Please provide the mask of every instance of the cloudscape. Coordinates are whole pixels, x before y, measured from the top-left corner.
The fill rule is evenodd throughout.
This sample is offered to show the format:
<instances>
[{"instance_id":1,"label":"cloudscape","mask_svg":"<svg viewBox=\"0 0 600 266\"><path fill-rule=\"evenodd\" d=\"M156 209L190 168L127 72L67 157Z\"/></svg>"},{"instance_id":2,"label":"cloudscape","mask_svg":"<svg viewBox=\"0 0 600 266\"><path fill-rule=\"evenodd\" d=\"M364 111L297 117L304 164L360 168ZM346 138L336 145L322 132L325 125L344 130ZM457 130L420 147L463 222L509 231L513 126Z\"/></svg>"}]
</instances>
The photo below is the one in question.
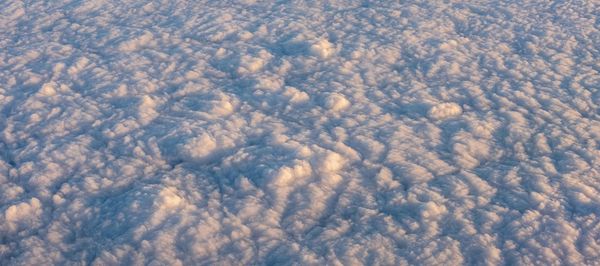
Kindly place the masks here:
<instances>
[{"instance_id":1,"label":"cloudscape","mask_svg":"<svg viewBox=\"0 0 600 266\"><path fill-rule=\"evenodd\" d=\"M294 0L255 1L251 0L89 0L0 0L0 265L597 265L600 261L600 4L596 1L478 0L474 1Z\"/></svg>"}]
</instances>

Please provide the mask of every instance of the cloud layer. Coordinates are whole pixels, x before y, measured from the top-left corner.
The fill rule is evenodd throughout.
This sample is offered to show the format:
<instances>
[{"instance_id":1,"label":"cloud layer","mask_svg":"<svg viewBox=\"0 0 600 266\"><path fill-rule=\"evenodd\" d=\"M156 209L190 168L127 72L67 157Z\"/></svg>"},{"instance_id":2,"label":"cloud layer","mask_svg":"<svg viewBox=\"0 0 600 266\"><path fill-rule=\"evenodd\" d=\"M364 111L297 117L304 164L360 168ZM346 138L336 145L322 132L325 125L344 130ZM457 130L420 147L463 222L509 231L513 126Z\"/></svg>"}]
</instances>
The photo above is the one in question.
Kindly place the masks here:
<instances>
[{"instance_id":1,"label":"cloud layer","mask_svg":"<svg viewBox=\"0 0 600 266\"><path fill-rule=\"evenodd\" d=\"M582 264L593 264L600 260L600 7L592 1L542 3L538 1L401 1L112 1L8 1L0 4L0 264L28 265L81 263L99 265L282 264L335 265Z\"/></svg>"}]
</instances>

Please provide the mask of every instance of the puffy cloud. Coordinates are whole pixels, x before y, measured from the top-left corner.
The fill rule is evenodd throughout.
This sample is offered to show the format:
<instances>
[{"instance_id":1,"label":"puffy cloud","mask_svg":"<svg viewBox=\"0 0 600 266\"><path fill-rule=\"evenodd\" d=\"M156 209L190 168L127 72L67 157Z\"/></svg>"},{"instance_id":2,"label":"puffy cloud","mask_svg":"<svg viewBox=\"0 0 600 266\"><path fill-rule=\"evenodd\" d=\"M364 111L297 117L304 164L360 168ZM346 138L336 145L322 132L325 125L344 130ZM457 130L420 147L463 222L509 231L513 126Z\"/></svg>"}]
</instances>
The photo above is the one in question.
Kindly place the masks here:
<instances>
[{"instance_id":1,"label":"puffy cloud","mask_svg":"<svg viewBox=\"0 0 600 266\"><path fill-rule=\"evenodd\" d=\"M330 57L335 51L335 49L332 43L331 43L326 39L322 39L315 42L315 43L310 46L310 50L311 54L319 57L323 59L326 59Z\"/></svg>"},{"instance_id":2,"label":"puffy cloud","mask_svg":"<svg viewBox=\"0 0 600 266\"><path fill-rule=\"evenodd\" d=\"M424 5L403 1L341 1L317 2L285 1L275 4L268 1L172 1L167 7L156 3L60 0L47 2L0 1L0 194L0 265L92 264L97 265L295 264L322 265L556 264L591 265L599 261L600 151L598 20L594 0L555 5L550 9L541 1L493 1L465 4L435 2Z\"/></svg>"},{"instance_id":3,"label":"puffy cloud","mask_svg":"<svg viewBox=\"0 0 600 266\"><path fill-rule=\"evenodd\" d=\"M325 100L325 107L335 112L338 112L343 110L349 107L350 105L350 101L345 98L344 96L338 93L334 93L329 95L328 95Z\"/></svg>"},{"instance_id":4,"label":"puffy cloud","mask_svg":"<svg viewBox=\"0 0 600 266\"><path fill-rule=\"evenodd\" d=\"M29 229L33 229L41 226L41 217L43 210L41 202L36 198L32 198L27 202L23 202L13 205L9 206L5 209L4 214L4 223L3 229L11 233L14 233L22 230Z\"/></svg>"},{"instance_id":5,"label":"puffy cloud","mask_svg":"<svg viewBox=\"0 0 600 266\"><path fill-rule=\"evenodd\" d=\"M462 114L463 110L462 109L458 104L454 103L441 103L431 107L431 108L428 112L428 116L433 119L438 120L440 120L457 116L461 114Z\"/></svg>"}]
</instances>

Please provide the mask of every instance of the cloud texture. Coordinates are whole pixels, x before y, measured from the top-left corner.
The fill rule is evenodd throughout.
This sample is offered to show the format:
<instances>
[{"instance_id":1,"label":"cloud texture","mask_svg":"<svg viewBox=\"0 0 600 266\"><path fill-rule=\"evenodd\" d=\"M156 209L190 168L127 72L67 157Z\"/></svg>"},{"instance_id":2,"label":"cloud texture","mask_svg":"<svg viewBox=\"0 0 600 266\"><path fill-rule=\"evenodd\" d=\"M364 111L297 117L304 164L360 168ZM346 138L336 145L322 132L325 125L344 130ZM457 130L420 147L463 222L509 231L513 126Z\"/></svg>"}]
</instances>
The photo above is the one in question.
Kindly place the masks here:
<instances>
[{"instance_id":1,"label":"cloud texture","mask_svg":"<svg viewBox=\"0 0 600 266\"><path fill-rule=\"evenodd\" d=\"M0 264L184 265L283 264L322 265L444 265L475 264L566 265L597 264L600 259L600 8L596 1L364 1L196 1L174 0L138 1L7 1L0 2Z\"/></svg>"}]
</instances>

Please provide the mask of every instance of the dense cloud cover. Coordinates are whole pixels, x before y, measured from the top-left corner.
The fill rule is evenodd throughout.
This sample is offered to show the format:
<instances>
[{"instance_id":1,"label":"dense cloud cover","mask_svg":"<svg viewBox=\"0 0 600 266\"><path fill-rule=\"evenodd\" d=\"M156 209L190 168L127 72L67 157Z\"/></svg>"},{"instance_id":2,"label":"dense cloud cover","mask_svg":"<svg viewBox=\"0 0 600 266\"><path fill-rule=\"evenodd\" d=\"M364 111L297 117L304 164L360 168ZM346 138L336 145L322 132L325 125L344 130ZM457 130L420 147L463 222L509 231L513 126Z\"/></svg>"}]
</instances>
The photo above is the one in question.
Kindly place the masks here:
<instances>
[{"instance_id":1,"label":"dense cloud cover","mask_svg":"<svg viewBox=\"0 0 600 266\"><path fill-rule=\"evenodd\" d=\"M142 1L0 0L0 264L30 265L78 263L100 265L282 264L325 265L379 264L383 265L532 264L543 265L592 264L600 262L600 7L597 1L251 1L200 1L170 0Z\"/></svg>"}]
</instances>

